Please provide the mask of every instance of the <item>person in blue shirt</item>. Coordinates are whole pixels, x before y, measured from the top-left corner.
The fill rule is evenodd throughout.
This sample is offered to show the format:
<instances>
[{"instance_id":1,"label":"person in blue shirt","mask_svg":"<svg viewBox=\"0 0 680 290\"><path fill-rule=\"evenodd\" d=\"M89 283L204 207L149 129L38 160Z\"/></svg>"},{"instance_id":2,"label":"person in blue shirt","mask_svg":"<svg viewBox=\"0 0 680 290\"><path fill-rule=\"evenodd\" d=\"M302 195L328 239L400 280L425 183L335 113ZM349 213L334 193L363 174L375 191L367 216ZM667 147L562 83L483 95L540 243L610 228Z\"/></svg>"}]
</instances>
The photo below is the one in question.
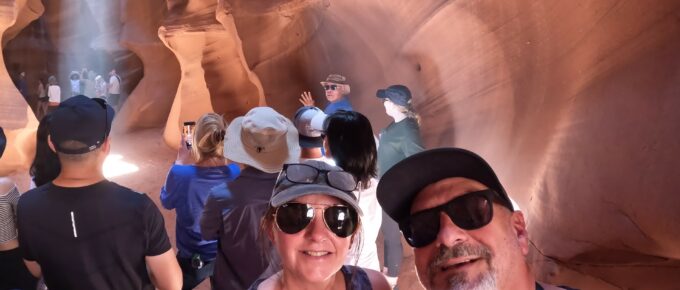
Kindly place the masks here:
<instances>
[{"instance_id":1,"label":"person in blue shirt","mask_svg":"<svg viewBox=\"0 0 680 290\"><path fill-rule=\"evenodd\" d=\"M349 101L348 96L350 92L350 87L346 80L346 77L338 74L332 74L327 77L326 81L322 81L321 84L325 91L325 95L329 103L325 108L324 113L329 116L339 110L354 111ZM315 101L310 92L307 91L302 93L301 98L298 100L305 106L314 106Z\"/></svg>"},{"instance_id":2,"label":"person in blue shirt","mask_svg":"<svg viewBox=\"0 0 680 290\"><path fill-rule=\"evenodd\" d=\"M160 196L163 207L176 210L176 245L178 249L177 258L183 273L183 289L193 289L205 279L212 276L218 248L218 240L202 240L200 226L200 218L212 188L233 180L240 174L240 168L235 164L227 164L227 160L223 155L225 128L226 124L222 117L214 113L209 113L204 115L197 121L195 133L192 137L193 142L187 143L183 134L177 160L170 169L164 186L162 187Z\"/></svg>"}]
</instances>

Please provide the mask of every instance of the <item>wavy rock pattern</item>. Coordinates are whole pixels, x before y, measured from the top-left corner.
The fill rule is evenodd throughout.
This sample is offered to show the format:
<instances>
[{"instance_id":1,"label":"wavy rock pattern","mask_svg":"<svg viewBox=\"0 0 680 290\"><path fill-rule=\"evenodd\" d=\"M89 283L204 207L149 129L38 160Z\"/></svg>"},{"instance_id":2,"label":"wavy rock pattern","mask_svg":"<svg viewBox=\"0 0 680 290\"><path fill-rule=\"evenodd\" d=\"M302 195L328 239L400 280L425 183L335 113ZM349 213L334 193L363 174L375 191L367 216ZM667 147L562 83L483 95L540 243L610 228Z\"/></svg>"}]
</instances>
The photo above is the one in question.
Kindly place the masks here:
<instances>
[{"instance_id":1,"label":"wavy rock pattern","mask_svg":"<svg viewBox=\"0 0 680 290\"><path fill-rule=\"evenodd\" d=\"M176 145L181 122L215 110L230 119L265 103L290 116L299 105L297 98L302 91L311 90L322 107L325 101L318 82L331 72L346 74L352 86L351 101L358 110L369 116L376 130L388 124L381 105L374 97L375 89L399 82L413 88L415 105L422 116L422 130L427 147L456 146L472 149L488 159L527 217L533 247L530 260L540 278L585 289L674 289L680 281L680 233L677 189L679 172L680 128L680 34L680 2L672 0L505 1L385 0L278 0L256 1L234 0L167 0L162 10L158 1L121 2L123 28L109 38L120 34L120 44L135 52L144 64L144 77L117 121L121 129L165 125L164 139ZM2 27L16 36L10 4L2 9ZM20 127L27 121L0 116L0 121ZM0 101L5 103L22 104L4 92ZM10 83L6 74L0 76L0 85L7 89Z\"/></svg>"}]
</instances>

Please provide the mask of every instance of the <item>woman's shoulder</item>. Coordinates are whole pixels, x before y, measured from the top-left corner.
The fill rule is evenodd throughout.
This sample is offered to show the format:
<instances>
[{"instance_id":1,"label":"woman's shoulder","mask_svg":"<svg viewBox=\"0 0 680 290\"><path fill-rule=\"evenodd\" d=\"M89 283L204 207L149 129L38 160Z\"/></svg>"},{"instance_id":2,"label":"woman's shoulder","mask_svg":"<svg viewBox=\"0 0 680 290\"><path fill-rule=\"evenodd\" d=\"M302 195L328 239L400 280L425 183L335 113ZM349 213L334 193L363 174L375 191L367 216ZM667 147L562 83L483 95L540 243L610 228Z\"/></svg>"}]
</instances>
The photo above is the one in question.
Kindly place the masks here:
<instances>
[{"instance_id":1,"label":"woman's shoulder","mask_svg":"<svg viewBox=\"0 0 680 290\"><path fill-rule=\"evenodd\" d=\"M352 289L362 289L385 290L389 290L390 288L383 274L377 271L356 266L348 265L343 265L341 269L346 279L352 279L351 285L346 285Z\"/></svg>"},{"instance_id":2,"label":"woman's shoulder","mask_svg":"<svg viewBox=\"0 0 680 290\"><path fill-rule=\"evenodd\" d=\"M16 187L16 186L12 179L11 179L7 177L0 177L0 196L3 196L7 194Z\"/></svg>"},{"instance_id":3,"label":"woman's shoulder","mask_svg":"<svg viewBox=\"0 0 680 290\"><path fill-rule=\"evenodd\" d=\"M278 278L280 274L280 272L278 273L273 275L267 278L264 278L256 280L248 289L249 290L270 290L277 289Z\"/></svg>"},{"instance_id":4,"label":"woman's shoulder","mask_svg":"<svg viewBox=\"0 0 680 290\"><path fill-rule=\"evenodd\" d=\"M390 287L384 275L381 273L375 270L362 268L362 269L366 274L373 290L388 290L391 288Z\"/></svg>"}]
</instances>

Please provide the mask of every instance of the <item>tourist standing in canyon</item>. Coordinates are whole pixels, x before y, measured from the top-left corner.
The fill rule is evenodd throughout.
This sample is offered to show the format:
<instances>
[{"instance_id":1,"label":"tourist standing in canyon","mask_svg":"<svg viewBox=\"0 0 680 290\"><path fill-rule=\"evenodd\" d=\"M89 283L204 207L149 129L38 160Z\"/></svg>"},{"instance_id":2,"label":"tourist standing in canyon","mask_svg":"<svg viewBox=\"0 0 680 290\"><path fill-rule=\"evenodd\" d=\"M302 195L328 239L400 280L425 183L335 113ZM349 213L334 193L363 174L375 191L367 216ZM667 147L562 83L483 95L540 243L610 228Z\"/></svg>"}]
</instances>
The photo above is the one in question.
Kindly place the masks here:
<instances>
[{"instance_id":1,"label":"tourist standing in canyon","mask_svg":"<svg viewBox=\"0 0 680 290\"><path fill-rule=\"evenodd\" d=\"M345 259L350 251L359 247L362 211L353 192L358 183L352 174L322 161L308 160L302 163L286 164L278 178L266 212L262 219L260 235L265 236L273 244L280 261L271 261L274 267L280 270L276 274L256 280L248 289L255 290L294 289L309 289L388 290L389 286L380 272L352 265L345 265Z\"/></svg>"},{"instance_id":2,"label":"tourist standing in canyon","mask_svg":"<svg viewBox=\"0 0 680 290\"><path fill-rule=\"evenodd\" d=\"M164 185L161 189L160 198L162 205L167 209L176 211L176 245L178 249L177 258L183 274L183 290L193 289L204 280L212 276L218 248L218 240L205 240L201 238L200 218L212 188L226 182L230 182L236 178L241 171L236 164L229 164L223 154L225 131L225 122L221 116L214 113L207 113L197 120L194 135L186 137L183 133L177 159L169 171ZM185 138L193 138L190 143L185 142Z\"/></svg>"},{"instance_id":3,"label":"tourist standing in canyon","mask_svg":"<svg viewBox=\"0 0 680 290\"><path fill-rule=\"evenodd\" d=\"M405 159L395 165L382 176L378 189L378 199L385 212L398 223L406 241L414 248L415 264L420 281L427 290L452 289L534 289L538 290L561 289L571 289L537 282L526 260L530 244L524 216L521 211L515 211L511 200L493 170L486 161L473 152L456 148L440 148L422 152Z\"/></svg>"},{"instance_id":4,"label":"tourist standing in canyon","mask_svg":"<svg viewBox=\"0 0 680 290\"><path fill-rule=\"evenodd\" d=\"M419 118L412 105L412 96L410 91L405 85L392 85L385 89L378 90L376 95L382 101L386 114L394 120L380 132L378 152L378 169L380 177L395 164L407 157L424 150L420 134ZM399 230L397 223L384 213L381 230L384 237L384 261L387 278L391 285L396 286L403 257L403 250Z\"/></svg>"},{"instance_id":5,"label":"tourist standing in canyon","mask_svg":"<svg viewBox=\"0 0 680 290\"><path fill-rule=\"evenodd\" d=\"M176 259L165 229L162 215L154 203L147 195L130 190L106 179L103 174L103 163L111 148L110 130L115 111L101 99L92 99L79 95L65 101L50 115L49 132L50 145L57 153L61 166L60 174L51 182L27 192L20 197L17 209L19 242L26 265L35 277L43 277L48 289L148 289L155 288L176 290L181 288L181 271Z\"/></svg>"},{"instance_id":6,"label":"tourist standing in canyon","mask_svg":"<svg viewBox=\"0 0 680 290\"><path fill-rule=\"evenodd\" d=\"M259 244L259 224L266 210L278 175L285 163L295 163L299 160L300 152L298 133L291 121L269 107L257 107L252 109L245 115L234 119L227 129L224 156L232 161L244 166L238 178L228 184L222 184L212 189L201 218L201 232L204 240L219 239L219 246L212 283L214 289L246 289L269 267L269 262L264 259L264 255L271 247Z\"/></svg>"},{"instance_id":7,"label":"tourist standing in canyon","mask_svg":"<svg viewBox=\"0 0 680 290\"><path fill-rule=\"evenodd\" d=\"M17 236L16 218L17 210L16 212L17 205L20 195L16 185L10 178L4 176L0 176L0 289L9 289L32 290L36 289L37 278L33 277L23 262ZM2 157L7 143L7 139L2 127L0 127L0 158Z\"/></svg>"},{"instance_id":8,"label":"tourist standing in canyon","mask_svg":"<svg viewBox=\"0 0 680 290\"><path fill-rule=\"evenodd\" d=\"M329 115L339 110L354 111L349 100L350 87L347 82L346 77L338 74L330 74L326 80L321 82L321 84L324 89L326 98L330 103L325 107L324 112L325 114ZM315 102L310 92L303 92L299 101L305 106L315 106Z\"/></svg>"}]
</instances>

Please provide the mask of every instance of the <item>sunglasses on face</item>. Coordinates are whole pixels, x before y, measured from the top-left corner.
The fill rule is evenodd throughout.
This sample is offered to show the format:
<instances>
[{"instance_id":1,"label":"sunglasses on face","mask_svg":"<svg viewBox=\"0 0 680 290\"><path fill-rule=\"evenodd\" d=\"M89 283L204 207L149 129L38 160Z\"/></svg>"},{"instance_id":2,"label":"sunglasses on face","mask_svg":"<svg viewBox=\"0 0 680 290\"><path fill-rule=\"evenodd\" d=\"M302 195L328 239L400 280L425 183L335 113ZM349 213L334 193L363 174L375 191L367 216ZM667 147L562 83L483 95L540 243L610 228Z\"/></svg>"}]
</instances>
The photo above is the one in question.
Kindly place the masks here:
<instances>
[{"instance_id":1,"label":"sunglasses on face","mask_svg":"<svg viewBox=\"0 0 680 290\"><path fill-rule=\"evenodd\" d=\"M336 85L325 85L323 86L326 91L330 90L334 91L339 87Z\"/></svg>"},{"instance_id":2,"label":"sunglasses on face","mask_svg":"<svg viewBox=\"0 0 680 290\"><path fill-rule=\"evenodd\" d=\"M485 226L492 220L493 214L493 206L492 202L496 199L496 193L492 190L483 190L481 191L471 192L453 199L442 205L415 213L410 216L400 224L400 228L407 242L413 247L418 248L426 246L436 240L440 230L440 212L444 212L453 222L456 226L464 230L471 230L478 229Z\"/></svg>"},{"instance_id":3,"label":"sunglasses on face","mask_svg":"<svg viewBox=\"0 0 680 290\"><path fill-rule=\"evenodd\" d=\"M357 185L357 181L353 175L344 171L332 171L320 169L314 167L306 164L284 164L281 174L277 180L277 186L284 178L292 183L301 184L312 184L317 183L317 179L321 173L325 174L326 179L325 180L328 185L342 191L352 191L356 189Z\"/></svg>"},{"instance_id":4,"label":"sunglasses on face","mask_svg":"<svg viewBox=\"0 0 680 290\"><path fill-rule=\"evenodd\" d=\"M291 202L282 205L276 209L275 216L276 224L279 230L287 234L295 234L306 228L313 220L317 209L321 210L324 223L329 230L338 237L343 238L349 237L356 231L358 224L358 214L353 208L342 205L323 206L301 203Z\"/></svg>"}]
</instances>

